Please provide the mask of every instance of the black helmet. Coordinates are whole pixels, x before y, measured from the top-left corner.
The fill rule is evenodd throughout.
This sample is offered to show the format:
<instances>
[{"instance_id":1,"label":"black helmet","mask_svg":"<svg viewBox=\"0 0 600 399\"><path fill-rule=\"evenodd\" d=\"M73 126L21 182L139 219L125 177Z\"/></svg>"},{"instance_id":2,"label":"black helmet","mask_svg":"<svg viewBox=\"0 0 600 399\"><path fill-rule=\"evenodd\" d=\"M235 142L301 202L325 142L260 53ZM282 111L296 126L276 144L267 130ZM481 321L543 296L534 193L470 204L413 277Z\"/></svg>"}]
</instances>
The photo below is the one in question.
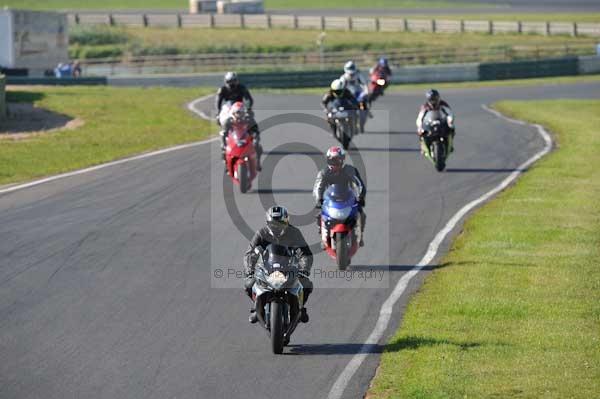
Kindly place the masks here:
<instances>
[{"instance_id":1,"label":"black helmet","mask_svg":"<svg viewBox=\"0 0 600 399\"><path fill-rule=\"evenodd\" d=\"M273 206L267 211L266 216L266 223L269 230L274 237L280 237L284 234L286 230L289 225L289 219L288 212L286 208L281 206Z\"/></svg>"},{"instance_id":2,"label":"black helmet","mask_svg":"<svg viewBox=\"0 0 600 399\"><path fill-rule=\"evenodd\" d=\"M440 101L440 95L438 91L434 89L430 89L426 94L426 99L429 104L436 109L439 105Z\"/></svg>"},{"instance_id":3,"label":"black helmet","mask_svg":"<svg viewBox=\"0 0 600 399\"><path fill-rule=\"evenodd\" d=\"M238 78L236 73L229 71L231 72L227 72L224 77L224 82L227 87L230 87L235 86L239 83Z\"/></svg>"}]
</instances>

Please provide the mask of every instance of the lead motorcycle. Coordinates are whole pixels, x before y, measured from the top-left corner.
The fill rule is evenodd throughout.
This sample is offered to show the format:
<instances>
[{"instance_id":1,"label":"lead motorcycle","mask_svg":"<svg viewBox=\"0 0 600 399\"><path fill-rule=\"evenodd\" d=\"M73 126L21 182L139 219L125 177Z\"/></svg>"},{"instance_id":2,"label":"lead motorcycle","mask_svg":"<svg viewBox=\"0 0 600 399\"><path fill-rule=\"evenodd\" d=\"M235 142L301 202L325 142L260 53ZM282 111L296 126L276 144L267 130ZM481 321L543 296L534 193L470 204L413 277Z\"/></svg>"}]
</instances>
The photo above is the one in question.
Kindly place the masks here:
<instances>
[{"instance_id":1,"label":"lead motorcycle","mask_svg":"<svg viewBox=\"0 0 600 399\"><path fill-rule=\"evenodd\" d=\"M253 179L257 177L257 154L253 136L249 134L249 125L244 122L233 123L226 140L225 158L226 164L226 171L234 183L238 184L242 193L246 193L251 187Z\"/></svg>"},{"instance_id":2,"label":"lead motorcycle","mask_svg":"<svg viewBox=\"0 0 600 399\"><path fill-rule=\"evenodd\" d=\"M350 263L352 258L358 249L358 245L356 231L359 214L359 206L356 195L352 189L345 185L333 184L325 191L321 208L321 239L324 245L325 250L331 258L335 260L340 270L345 270Z\"/></svg>"},{"instance_id":3,"label":"lead motorcycle","mask_svg":"<svg viewBox=\"0 0 600 399\"><path fill-rule=\"evenodd\" d=\"M291 336L300 321L301 312L304 302L304 294L303 287L299 280L299 273L298 258L294 251L284 246L271 244L265 249L258 247L254 250L259 256L255 271L255 283L252 289L253 300L255 301L257 318L260 325L266 329L271 339L272 353L281 354L284 348L290 341Z\"/></svg>"},{"instance_id":4,"label":"lead motorcycle","mask_svg":"<svg viewBox=\"0 0 600 399\"><path fill-rule=\"evenodd\" d=\"M426 158L432 162L436 170L440 172L444 170L446 166L446 162L450 152L452 136L445 115L439 110L428 111L423 120L423 128L424 132L422 136L421 148Z\"/></svg>"},{"instance_id":5,"label":"lead motorcycle","mask_svg":"<svg viewBox=\"0 0 600 399\"><path fill-rule=\"evenodd\" d=\"M356 133L356 111L353 106L353 105L341 99L336 99L330 103L327 110L327 117L335 126L334 136L342 144L343 148L347 150L353 137Z\"/></svg>"},{"instance_id":6,"label":"lead motorcycle","mask_svg":"<svg viewBox=\"0 0 600 399\"><path fill-rule=\"evenodd\" d=\"M369 90L370 94L369 101L371 102L375 101L378 97L383 95L385 90L389 84L389 77L385 72L373 70L370 74Z\"/></svg>"}]
</instances>

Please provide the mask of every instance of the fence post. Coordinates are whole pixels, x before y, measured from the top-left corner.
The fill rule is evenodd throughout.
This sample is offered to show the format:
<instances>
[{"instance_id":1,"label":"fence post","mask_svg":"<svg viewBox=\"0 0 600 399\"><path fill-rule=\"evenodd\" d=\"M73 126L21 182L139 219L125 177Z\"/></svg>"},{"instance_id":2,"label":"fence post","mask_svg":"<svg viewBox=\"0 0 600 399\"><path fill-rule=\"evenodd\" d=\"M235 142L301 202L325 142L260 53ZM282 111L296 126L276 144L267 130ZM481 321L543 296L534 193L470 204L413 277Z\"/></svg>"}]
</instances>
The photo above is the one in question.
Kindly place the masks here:
<instances>
[{"instance_id":1,"label":"fence post","mask_svg":"<svg viewBox=\"0 0 600 399\"><path fill-rule=\"evenodd\" d=\"M74 18L76 25L79 25L80 23L80 19L79 14L76 13L74 16Z\"/></svg>"},{"instance_id":2,"label":"fence post","mask_svg":"<svg viewBox=\"0 0 600 399\"><path fill-rule=\"evenodd\" d=\"M578 26L577 22L574 22L572 28L572 36L576 37L577 35L578 37Z\"/></svg>"},{"instance_id":3,"label":"fence post","mask_svg":"<svg viewBox=\"0 0 600 399\"><path fill-rule=\"evenodd\" d=\"M465 21L461 19L460 22L460 33L464 33L465 31Z\"/></svg>"},{"instance_id":4,"label":"fence post","mask_svg":"<svg viewBox=\"0 0 600 399\"><path fill-rule=\"evenodd\" d=\"M522 26L522 21L517 21L517 32L518 34L522 34L523 31Z\"/></svg>"},{"instance_id":5,"label":"fence post","mask_svg":"<svg viewBox=\"0 0 600 399\"><path fill-rule=\"evenodd\" d=\"M115 25L115 21L112 13L111 12L108 16L108 22L110 26L114 26Z\"/></svg>"},{"instance_id":6,"label":"fence post","mask_svg":"<svg viewBox=\"0 0 600 399\"><path fill-rule=\"evenodd\" d=\"M142 23L143 27L148 27L148 18L146 14L143 14L142 17Z\"/></svg>"},{"instance_id":7,"label":"fence post","mask_svg":"<svg viewBox=\"0 0 600 399\"><path fill-rule=\"evenodd\" d=\"M408 20L405 18L403 18L403 31L407 32L409 31Z\"/></svg>"},{"instance_id":8,"label":"fence post","mask_svg":"<svg viewBox=\"0 0 600 399\"><path fill-rule=\"evenodd\" d=\"M551 34L550 22L546 22L545 25L545 35L548 36Z\"/></svg>"},{"instance_id":9,"label":"fence post","mask_svg":"<svg viewBox=\"0 0 600 399\"><path fill-rule=\"evenodd\" d=\"M272 29L272 21L271 14L267 14L267 29Z\"/></svg>"},{"instance_id":10,"label":"fence post","mask_svg":"<svg viewBox=\"0 0 600 399\"><path fill-rule=\"evenodd\" d=\"M433 19L431 21L431 29L432 33L436 33L437 29L437 26L436 21L437 20Z\"/></svg>"},{"instance_id":11,"label":"fence post","mask_svg":"<svg viewBox=\"0 0 600 399\"><path fill-rule=\"evenodd\" d=\"M183 23L182 22L182 18L181 14L178 13L177 16L177 24L178 28L182 28Z\"/></svg>"},{"instance_id":12,"label":"fence post","mask_svg":"<svg viewBox=\"0 0 600 399\"><path fill-rule=\"evenodd\" d=\"M298 17L297 15L293 15L293 27L294 29L298 29L299 27Z\"/></svg>"},{"instance_id":13,"label":"fence post","mask_svg":"<svg viewBox=\"0 0 600 399\"><path fill-rule=\"evenodd\" d=\"M326 27L326 21L325 16L321 16L320 19L321 17L321 30L324 31Z\"/></svg>"},{"instance_id":14,"label":"fence post","mask_svg":"<svg viewBox=\"0 0 600 399\"><path fill-rule=\"evenodd\" d=\"M210 28L215 28L215 16L212 12L210 15Z\"/></svg>"},{"instance_id":15,"label":"fence post","mask_svg":"<svg viewBox=\"0 0 600 399\"><path fill-rule=\"evenodd\" d=\"M375 17L374 22L375 20L375 31L380 31L381 29L380 25L380 21L379 17Z\"/></svg>"},{"instance_id":16,"label":"fence post","mask_svg":"<svg viewBox=\"0 0 600 399\"><path fill-rule=\"evenodd\" d=\"M352 31L353 29L353 20L351 16L348 17L347 25L348 31Z\"/></svg>"},{"instance_id":17,"label":"fence post","mask_svg":"<svg viewBox=\"0 0 600 399\"><path fill-rule=\"evenodd\" d=\"M494 25L492 20L489 20L488 23L488 33L491 35L495 34L494 33Z\"/></svg>"},{"instance_id":18,"label":"fence post","mask_svg":"<svg viewBox=\"0 0 600 399\"><path fill-rule=\"evenodd\" d=\"M245 16L244 14L240 14L240 27L241 29L245 29L246 26L245 21Z\"/></svg>"}]
</instances>

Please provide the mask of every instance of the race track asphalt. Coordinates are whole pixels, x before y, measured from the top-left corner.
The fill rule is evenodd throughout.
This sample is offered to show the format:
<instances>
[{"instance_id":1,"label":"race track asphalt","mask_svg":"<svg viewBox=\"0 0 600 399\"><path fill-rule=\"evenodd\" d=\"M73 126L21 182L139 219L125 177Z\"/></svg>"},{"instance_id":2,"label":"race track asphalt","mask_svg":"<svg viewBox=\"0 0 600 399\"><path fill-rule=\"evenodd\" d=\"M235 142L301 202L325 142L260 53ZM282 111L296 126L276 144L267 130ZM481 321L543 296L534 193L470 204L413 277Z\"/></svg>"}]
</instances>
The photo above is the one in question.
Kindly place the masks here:
<instances>
[{"instance_id":1,"label":"race track asphalt","mask_svg":"<svg viewBox=\"0 0 600 399\"><path fill-rule=\"evenodd\" d=\"M229 269L238 271L247 242L241 220L253 229L261 225L270 194L295 215L311 212L311 185L317 171L310 157L321 159L319 152L334 144L330 134L313 125L305 111L318 109L318 96L259 95L255 100L259 122L271 115L284 115L272 128L263 129L263 144L268 155L260 186L247 194L229 193L231 186L224 180L216 142L114 166L0 196L0 398L244 398L325 398L336 378L372 330L381 305L400 276L422 257L430 240L461 206L497 185L514 168L543 147L543 140L530 128L510 124L482 110L481 106L502 99L523 99L600 97L600 83L564 86L455 90L442 92L457 113L456 153L449 159L447 172L439 173L418 153L413 122L423 93L388 94L375 104L376 119L369 121L368 133L356 138L351 158L360 165L368 182L366 246L356 255L351 270L384 272L383 281L355 278L349 281L325 275L335 270L333 262L322 254L316 255L314 269L322 270L309 303L310 324L299 326L283 356L271 355L267 334L247 322L249 303L236 276L227 277ZM362 398L375 371L381 347L376 345L344 392L346 398ZM397 327L407 302L428 271L419 274L395 308L394 321L385 334L387 339ZM293 217L312 244L318 241L310 217ZM233 202L240 215L232 221ZM216 278L216 270L224 270L225 276Z\"/></svg>"}]
</instances>

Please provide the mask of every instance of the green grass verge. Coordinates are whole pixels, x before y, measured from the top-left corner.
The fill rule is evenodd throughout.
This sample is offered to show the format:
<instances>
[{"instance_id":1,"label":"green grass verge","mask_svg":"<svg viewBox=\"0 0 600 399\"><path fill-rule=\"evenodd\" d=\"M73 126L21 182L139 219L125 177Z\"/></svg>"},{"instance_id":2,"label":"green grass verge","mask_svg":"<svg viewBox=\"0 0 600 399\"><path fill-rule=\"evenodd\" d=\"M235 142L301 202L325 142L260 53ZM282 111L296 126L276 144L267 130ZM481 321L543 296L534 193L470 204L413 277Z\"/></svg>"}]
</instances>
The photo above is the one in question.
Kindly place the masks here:
<instances>
[{"instance_id":1,"label":"green grass verge","mask_svg":"<svg viewBox=\"0 0 600 399\"><path fill-rule=\"evenodd\" d=\"M390 86L386 91L388 93L401 93L409 91L426 90L433 87L437 89L468 89L498 87L522 87L542 85L553 85L600 82L600 75L588 75L584 76L555 77L543 78L523 79L488 81L466 82L432 83L408 84L395 84ZM322 87L313 87L311 88L283 89L256 89L255 91L260 93L283 94L291 93L296 94L322 95L326 89Z\"/></svg>"},{"instance_id":2,"label":"green grass verge","mask_svg":"<svg viewBox=\"0 0 600 399\"><path fill-rule=\"evenodd\" d=\"M370 398L593 398L600 392L600 200L600 179L597 172L600 167L600 134L600 101L570 100L528 102L502 102L495 105L502 113L544 125L554 133L559 148L532 168L515 185L479 210L468 221L443 262L445 267L434 271L408 306L402 325L386 347L380 366L369 393Z\"/></svg>"},{"instance_id":3,"label":"green grass verge","mask_svg":"<svg viewBox=\"0 0 600 399\"><path fill-rule=\"evenodd\" d=\"M186 103L213 90L151 88L147 89L95 87L37 88L10 88L7 94L9 101L33 102L37 106L84 120L84 125L74 130L64 130L17 141L0 138L0 184L12 183L65 172L106 162L139 153L203 139L216 130L209 122L193 116L185 107Z\"/></svg>"},{"instance_id":4,"label":"green grass verge","mask_svg":"<svg viewBox=\"0 0 600 399\"><path fill-rule=\"evenodd\" d=\"M196 28L183 29L171 28L101 27L78 27L70 30L70 57L75 58L89 58L118 57L124 55L160 55L255 52L261 53L317 51L319 46L315 43L320 31L280 29L266 30L262 29ZM455 34L404 32L354 32L332 31L327 33L325 41L325 51L331 52L349 50L361 51L372 50L396 50L407 49L430 50L454 49L458 53L463 49L480 49L484 54L486 50L499 50L521 45L533 46L558 45L562 46L578 44L589 45L590 53L595 49L596 39L587 37L553 36L506 34L494 35L473 33Z\"/></svg>"}]
</instances>

